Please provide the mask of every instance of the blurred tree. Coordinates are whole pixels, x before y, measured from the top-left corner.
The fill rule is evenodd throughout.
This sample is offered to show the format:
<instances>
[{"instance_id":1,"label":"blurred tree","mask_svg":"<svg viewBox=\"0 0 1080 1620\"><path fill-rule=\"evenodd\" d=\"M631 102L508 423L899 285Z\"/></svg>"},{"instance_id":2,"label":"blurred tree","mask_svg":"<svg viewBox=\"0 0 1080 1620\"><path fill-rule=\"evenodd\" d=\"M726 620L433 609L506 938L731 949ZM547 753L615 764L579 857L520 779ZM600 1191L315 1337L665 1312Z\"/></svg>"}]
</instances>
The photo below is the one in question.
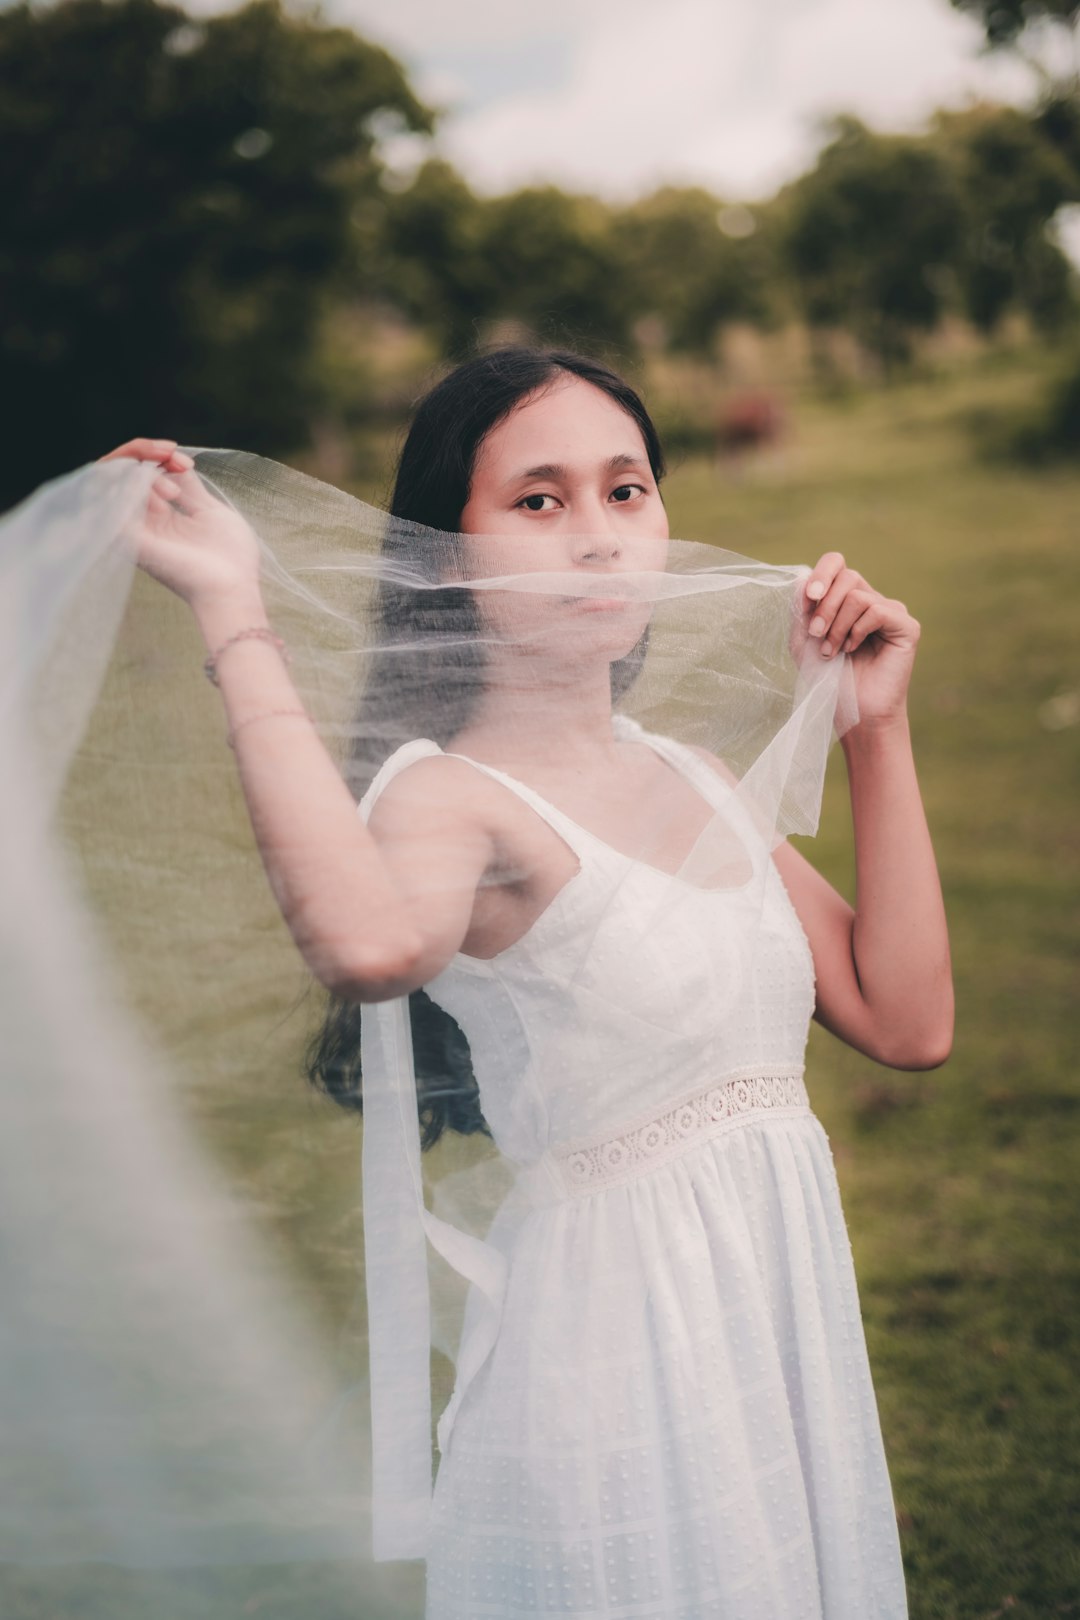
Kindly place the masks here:
<instances>
[{"instance_id":1,"label":"blurred tree","mask_svg":"<svg viewBox=\"0 0 1080 1620\"><path fill-rule=\"evenodd\" d=\"M579 341L601 346L627 342L631 309L627 278L612 236L610 211L596 199L568 194L555 187L528 188L491 199L478 198L449 164L434 158L423 165L407 189L384 198L379 283L380 294L433 333L445 354L457 354L485 339L487 327L502 320L520 322L545 341Z\"/></svg>"},{"instance_id":2,"label":"blurred tree","mask_svg":"<svg viewBox=\"0 0 1080 1620\"><path fill-rule=\"evenodd\" d=\"M484 204L481 245L490 297L488 314L522 321L545 341L578 343L596 348L627 345L631 340L632 302L627 271L615 246L609 209L596 199L570 194L551 186L522 189Z\"/></svg>"},{"instance_id":3,"label":"blurred tree","mask_svg":"<svg viewBox=\"0 0 1080 1620\"><path fill-rule=\"evenodd\" d=\"M1047 68L1045 55L1040 46L1053 50L1055 39L1067 33L1075 40L1080 18L1080 0L950 0L954 8L974 17L983 27L988 45L993 48L1006 46L1022 48L1042 70L1057 73L1058 67ZM1072 73L1079 71L1075 54L1072 59Z\"/></svg>"},{"instance_id":4,"label":"blurred tree","mask_svg":"<svg viewBox=\"0 0 1080 1620\"><path fill-rule=\"evenodd\" d=\"M394 59L345 30L285 12L276 0L256 0L239 11L198 21L158 0L65 0L48 10L22 3L0 13L0 193L5 198L0 268L0 357L6 397L19 405L9 425L0 501L137 433L169 434L191 442L234 442L269 451L302 441L321 392L312 359L312 337L326 292L351 264L352 216L358 198L377 193L381 173L376 141L390 126L426 132L432 123Z\"/></svg>"},{"instance_id":5,"label":"blurred tree","mask_svg":"<svg viewBox=\"0 0 1080 1620\"><path fill-rule=\"evenodd\" d=\"M484 319L490 313L495 292L493 271L485 237L485 206L450 165L436 158L424 164L407 190L388 196L383 205L381 289L386 298L423 326L433 330L445 354L460 352L476 339Z\"/></svg>"},{"instance_id":6,"label":"blurred tree","mask_svg":"<svg viewBox=\"0 0 1080 1620\"><path fill-rule=\"evenodd\" d=\"M1071 163L1080 176L1080 0L950 0L953 7L974 17L983 27L988 47L993 50L1007 48L1021 56L1035 71L1041 82L1036 121L1040 131Z\"/></svg>"},{"instance_id":7,"label":"blurred tree","mask_svg":"<svg viewBox=\"0 0 1080 1620\"><path fill-rule=\"evenodd\" d=\"M724 321L743 320L766 325L774 314L776 271L772 246L756 213L745 207L726 206L704 189L667 187L619 211L614 220L614 242L637 314L659 316L672 348L708 351L718 326Z\"/></svg>"},{"instance_id":8,"label":"blurred tree","mask_svg":"<svg viewBox=\"0 0 1080 1620\"><path fill-rule=\"evenodd\" d=\"M962 240L962 197L953 166L923 139L877 135L852 118L837 120L833 138L820 155L815 168L781 193L785 247L798 301L811 328L845 326L888 371L909 358L913 333L934 327L948 303Z\"/></svg>"},{"instance_id":9,"label":"blurred tree","mask_svg":"<svg viewBox=\"0 0 1080 1620\"><path fill-rule=\"evenodd\" d=\"M1068 261L1048 233L1048 226L1062 204L1080 199L1080 177L1058 147L1046 138L1038 119L1013 107L984 106L938 116L932 140L955 166L964 205L964 241L959 265L965 311L979 329L990 333L1009 309L1025 310L1039 326L1058 327L1071 309L1070 272Z\"/></svg>"},{"instance_id":10,"label":"blurred tree","mask_svg":"<svg viewBox=\"0 0 1080 1620\"><path fill-rule=\"evenodd\" d=\"M975 17L981 23L990 49L1008 48L1020 55L1036 72L1042 84L1032 126L1071 170L1069 191L1062 201L1075 200L1080 194L1080 0L950 0L955 7ZM1016 446L1024 455L1074 455L1080 442L1080 357L1076 357L1051 393L1044 409L1022 432ZM1045 260L1053 245L1044 235L1041 252ZM1052 294L1051 304L1056 309L1068 294ZM1051 287L1060 270L1055 262L1048 278Z\"/></svg>"},{"instance_id":11,"label":"blurred tree","mask_svg":"<svg viewBox=\"0 0 1080 1620\"><path fill-rule=\"evenodd\" d=\"M1037 130L1069 164L1073 174L1075 186L1080 187L1080 95L1055 94L1044 99L1034 115L1034 123Z\"/></svg>"},{"instance_id":12,"label":"blurred tree","mask_svg":"<svg viewBox=\"0 0 1080 1620\"><path fill-rule=\"evenodd\" d=\"M1080 0L949 0L954 8L972 16L982 25L990 50L1008 48L1023 58L1035 71L1041 82L1037 122L1041 132L1064 154L1080 176Z\"/></svg>"}]
</instances>

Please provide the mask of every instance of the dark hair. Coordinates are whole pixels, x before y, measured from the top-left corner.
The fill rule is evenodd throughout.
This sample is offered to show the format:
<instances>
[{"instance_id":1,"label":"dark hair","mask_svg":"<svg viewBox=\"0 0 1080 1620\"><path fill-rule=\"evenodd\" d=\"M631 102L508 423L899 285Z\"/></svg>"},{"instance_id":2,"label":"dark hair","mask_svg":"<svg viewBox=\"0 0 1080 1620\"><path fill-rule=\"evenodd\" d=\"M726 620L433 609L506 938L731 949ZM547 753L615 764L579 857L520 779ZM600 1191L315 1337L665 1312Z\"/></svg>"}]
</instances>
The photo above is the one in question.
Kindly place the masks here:
<instances>
[{"instance_id":1,"label":"dark hair","mask_svg":"<svg viewBox=\"0 0 1080 1620\"><path fill-rule=\"evenodd\" d=\"M415 542L408 523L452 534L459 531L479 450L488 434L526 397L547 388L567 373L595 386L626 411L640 429L653 475L660 482L666 467L657 431L638 393L606 365L572 352L513 345L474 357L454 369L420 401L400 455L390 510L403 524L389 524L383 546L383 557L407 556L414 563ZM438 744L445 745L465 725L477 688L477 621L473 596L464 588L421 593L394 585L392 568L380 585L375 611L376 644L404 643L406 648L393 660L375 660L362 698L346 775L359 797L388 753L387 739L432 735L425 696L436 679L441 700ZM422 1144L429 1149L447 1128L466 1134L486 1130L467 1041L457 1022L420 989L409 996ZM331 996L323 1026L311 1042L306 1069L313 1082L347 1108L362 1109L360 1049L361 1004ZM612 694L615 701L628 689L643 662L645 638L625 657L612 665ZM413 694L415 717L402 713L402 692ZM380 673L393 663L393 688ZM406 658L412 665L401 679Z\"/></svg>"},{"instance_id":2,"label":"dark hair","mask_svg":"<svg viewBox=\"0 0 1080 1620\"><path fill-rule=\"evenodd\" d=\"M641 432L652 472L659 483L666 468L657 431L639 395L606 365L572 352L514 345L478 356L457 367L425 396L419 404L401 454L391 505L392 514L442 531L457 532L468 499L477 453L489 433L528 395L552 386L563 373L572 375L600 389L632 417Z\"/></svg>"}]
</instances>

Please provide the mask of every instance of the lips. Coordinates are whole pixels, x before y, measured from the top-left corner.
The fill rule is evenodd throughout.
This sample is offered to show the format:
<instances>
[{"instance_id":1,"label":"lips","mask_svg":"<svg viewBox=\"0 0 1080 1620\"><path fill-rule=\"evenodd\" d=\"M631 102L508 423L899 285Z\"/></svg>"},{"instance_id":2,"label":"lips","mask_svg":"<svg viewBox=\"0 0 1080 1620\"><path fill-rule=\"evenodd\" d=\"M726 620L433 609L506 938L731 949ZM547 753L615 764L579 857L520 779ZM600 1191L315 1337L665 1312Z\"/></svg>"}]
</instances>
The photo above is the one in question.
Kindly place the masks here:
<instances>
[{"instance_id":1,"label":"lips","mask_svg":"<svg viewBox=\"0 0 1080 1620\"><path fill-rule=\"evenodd\" d=\"M562 598L565 604L588 610L610 611L628 606L643 595L641 583L630 578L614 579L609 575L604 579L583 580L578 591Z\"/></svg>"}]
</instances>

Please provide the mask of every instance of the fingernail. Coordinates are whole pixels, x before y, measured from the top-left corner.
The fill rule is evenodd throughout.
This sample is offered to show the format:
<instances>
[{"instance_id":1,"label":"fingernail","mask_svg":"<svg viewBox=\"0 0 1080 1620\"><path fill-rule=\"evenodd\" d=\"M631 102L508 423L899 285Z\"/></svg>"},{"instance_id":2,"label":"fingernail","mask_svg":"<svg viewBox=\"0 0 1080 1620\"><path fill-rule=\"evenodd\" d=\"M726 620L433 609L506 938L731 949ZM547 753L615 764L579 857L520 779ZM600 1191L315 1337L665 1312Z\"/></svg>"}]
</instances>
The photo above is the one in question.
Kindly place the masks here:
<instances>
[{"instance_id":1,"label":"fingernail","mask_svg":"<svg viewBox=\"0 0 1080 1620\"><path fill-rule=\"evenodd\" d=\"M186 470L190 470L194 465L194 461L192 457L181 451L176 451L172 458L173 464Z\"/></svg>"},{"instance_id":2,"label":"fingernail","mask_svg":"<svg viewBox=\"0 0 1080 1620\"><path fill-rule=\"evenodd\" d=\"M832 645L826 642L821 646L821 656L824 658L832 658L834 651Z\"/></svg>"},{"instance_id":3,"label":"fingernail","mask_svg":"<svg viewBox=\"0 0 1080 1620\"><path fill-rule=\"evenodd\" d=\"M180 487L171 479L163 478L158 481L156 485L157 492L168 499L174 499L180 495Z\"/></svg>"},{"instance_id":4,"label":"fingernail","mask_svg":"<svg viewBox=\"0 0 1080 1620\"><path fill-rule=\"evenodd\" d=\"M822 582L818 581L812 581L807 587L807 595L810 600L818 600L824 595L824 586Z\"/></svg>"},{"instance_id":5,"label":"fingernail","mask_svg":"<svg viewBox=\"0 0 1080 1620\"><path fill-rule=\"evenodd\" d=\"M809 633L811 636L818 637L824 633L826 627L824 619L820 616L816 616L811 622L809 626Z\"/></svg>"}]
</instances>

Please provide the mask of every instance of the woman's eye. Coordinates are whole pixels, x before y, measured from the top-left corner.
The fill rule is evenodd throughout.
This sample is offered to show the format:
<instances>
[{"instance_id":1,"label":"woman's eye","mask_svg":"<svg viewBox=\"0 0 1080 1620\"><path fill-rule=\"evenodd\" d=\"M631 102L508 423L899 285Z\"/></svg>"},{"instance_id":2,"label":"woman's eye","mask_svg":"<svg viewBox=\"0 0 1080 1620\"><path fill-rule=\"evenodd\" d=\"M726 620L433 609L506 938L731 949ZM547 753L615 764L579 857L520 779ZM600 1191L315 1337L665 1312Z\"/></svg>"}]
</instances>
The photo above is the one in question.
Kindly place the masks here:
<instances>
[{"instance_id":1,"label":"woman's eye","mask_svg":"<svg viewBox=\"0 0 1080 1620\"><path fill-rule=\"evenodd\" d=\"M544 503L549 501L554 502L555 498L549 495L537 493L526 496L518 504L533 512L539 512L553 509L550 507L545 507Z\"/></svg>"},{"instance_id":2,"label":"woman's eye","mask_svg":"<svg viewBox=\"0 0 1080 1620\"><path fill-rule=\"evenodd\" d=\"M611 498L616 501L624 503L633 499L636 495L645 493L641 486L633 485L622 485L613 490Z\"/></svg>"}]
</instances>

